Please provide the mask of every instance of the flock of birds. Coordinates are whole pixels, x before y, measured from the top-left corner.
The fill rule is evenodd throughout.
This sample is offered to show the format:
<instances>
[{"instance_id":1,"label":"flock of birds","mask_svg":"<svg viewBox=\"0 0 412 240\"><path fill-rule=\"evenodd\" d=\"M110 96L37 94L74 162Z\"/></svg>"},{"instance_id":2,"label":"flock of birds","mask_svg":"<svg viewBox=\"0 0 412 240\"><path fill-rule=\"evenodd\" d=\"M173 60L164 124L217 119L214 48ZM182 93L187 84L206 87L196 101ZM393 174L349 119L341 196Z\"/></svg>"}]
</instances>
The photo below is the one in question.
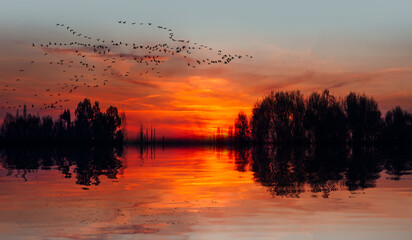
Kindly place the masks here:
<instances>
[{"instance_id":1,"label":"flock of birds","mask_svg":"<svg viewBox=\"0 0 412 240\"><path fill-rule=\"evenodd\" d=\"M47 64L49 70L53 67L65 74L64 80L55 82L56 86L50 86L37 93L33 93L32 97L41 99L44 103L39 106L32 104L28 106L34 109L44 110L49 109L63 109L66 102L70 101L69 95L81 88L96 88L108 86L111 81L126 79L133 81L141 79L148 75L158 78L162 78L162 70L161 65L172 60L183 61L184 66L194 69L204 66L220 64L228 64L235 60L245 58L249 59L254 57L249 55L231 54L225 53L221 50L216 50L206 45L183 39L176 39L173 30L164 26L156 26L151 23L142 23L122 21L118 21L117 24L136 26L145 26L151 29L155 28L168 34L168 43L147 44L115 40L109 40L91 36L62 23L57 23L55 26L65 31L75 39L69 42L54 42L50 41L39 43L32 43L31 46L41 50L44 58L50 59L38 59L29 61L30 64ZM17 69L19 78L15 79L15 84L4 84L2 91L18 92L20 86L25 82L26 77L34 67L27 69ZM135 71L130 70L125 72L121 72L118 64L124 63L125 61L137 64L139 70ZM7 100L0 105L1 109L15 109L21 108L23 104L10 104ZM60 52L69 58L54 59Z\"/></svg>"}]
</instances>

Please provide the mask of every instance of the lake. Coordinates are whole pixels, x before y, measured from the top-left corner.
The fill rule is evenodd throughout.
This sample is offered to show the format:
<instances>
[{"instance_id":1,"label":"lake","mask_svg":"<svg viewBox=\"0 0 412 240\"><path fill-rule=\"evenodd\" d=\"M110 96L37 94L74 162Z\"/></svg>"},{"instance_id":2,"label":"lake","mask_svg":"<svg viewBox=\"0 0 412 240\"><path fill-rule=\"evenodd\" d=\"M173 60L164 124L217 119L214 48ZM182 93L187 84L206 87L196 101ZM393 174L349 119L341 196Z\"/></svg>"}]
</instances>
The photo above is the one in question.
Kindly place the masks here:
<instances>
[{"instance_id":1,"label":"lake","mask_svg":"<svg viewBox=\"0 0 412 240\"><path fill-rule=\"evenodd\" d=\"M166 239L336 239L412 239L412 194L411 159L410 150L405 153L393 149L383 153L368 149L343 151L334 149L298 149L254 150L208 147L161 147L140 149L132 146L121 150L103 148L89 149L68 149L64 150L28 148L2 149L0 161L0 239Z\"/></svg>"}]
</instances>

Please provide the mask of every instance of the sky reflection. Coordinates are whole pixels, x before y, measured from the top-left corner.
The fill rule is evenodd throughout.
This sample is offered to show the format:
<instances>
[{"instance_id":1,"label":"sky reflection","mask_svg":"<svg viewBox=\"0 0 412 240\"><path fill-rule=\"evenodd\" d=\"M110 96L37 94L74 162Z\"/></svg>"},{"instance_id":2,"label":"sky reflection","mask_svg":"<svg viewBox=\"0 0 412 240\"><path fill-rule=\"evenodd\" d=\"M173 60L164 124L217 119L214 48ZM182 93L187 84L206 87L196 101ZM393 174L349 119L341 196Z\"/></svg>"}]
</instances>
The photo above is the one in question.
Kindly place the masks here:
<instances>
[{"instance_id":1,"label":"sky reflection","mask_svg":"<svg viewBox=\"0 0 412 240\"><path fill-rule=\"evenodd\" d=\"M329 193L329 198L322 198L322 193L316 196L310 191L300 193L298 197L272 195L270 187L264 187L257 181L251 165L247 165L243 171L239 171L229 149L214 150L207 148L188 148L158 149L155 157L141 157L139 149L127 148L122 158L122 166L115 178L109 178L105 175L100 175L100 184L81 185L75 177L76 165L71 166L72 178L67 178L59 171L57 166L51 166L51 170L40 169L26 173L27 182L13 169L11 175L5 167L3 154L0 183L1 208L0 225L1 235L11 239L102 239L128 239L134 235L142 239L251 239L294 239L298 238L321 239L348 239L407 239L411 232L410 223L412 210L409 203L412 196L409 176L405 175L398 181L393 181L385 172L381 172L380 178L376 180L375 187L348 191L344 186Z\"/></svg>"}]
</instances>

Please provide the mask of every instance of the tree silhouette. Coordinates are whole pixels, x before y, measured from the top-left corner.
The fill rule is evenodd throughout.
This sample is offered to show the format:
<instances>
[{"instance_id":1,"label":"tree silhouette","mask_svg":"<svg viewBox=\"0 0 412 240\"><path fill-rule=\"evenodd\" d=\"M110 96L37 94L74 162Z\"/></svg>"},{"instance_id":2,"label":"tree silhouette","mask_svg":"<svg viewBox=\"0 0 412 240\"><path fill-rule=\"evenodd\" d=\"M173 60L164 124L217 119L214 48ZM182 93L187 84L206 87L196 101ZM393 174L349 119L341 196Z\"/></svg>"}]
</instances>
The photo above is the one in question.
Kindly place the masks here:
<instances>
[{"instance_id":1,"label":"tree silhouette","mask_svg":"<svg viewBox=\"0 0 412 240\"><path fill-rule=\"evenodd\" d=\"M306 99L298 91L280 92L272 92L256 103L253 109L251 122L253 146L252 151L252 168L255 173L255 180L267 187L276 196L297 197L309 187L311 192L316 193L321 192L323 197L328 197L331 192L343 187L351 191L373 187L382 170L386 169L389 174L395 175L394 180L398 179L412 168L412 159L408 144L412 143L412 115L398 107L389 111L383 120L376 101L372 98L350 92L343 101L337 100L327 89L321 93L314 92ZM238 171L243 171L249 163L245 148L235 148L236 164ZM245 122L246 114L241 112L235 121L235 130ZM382 146L381 140L387 144Z\"/></svg>"},{"instance_id":2,"label":"tree silhouette","mask_svg":"<svg viewBox=\"0 0 412 240\"><path fill-rule=\"evenodd\" d=\"M256 103L252 113L252 131L253 141L260 144L265 143L288 143L304 141L305 132L303 124L305 109L305 105L303 97L299 91L292 91L290 92L278 92L276 93L272 92L261 101Z\"/></svg>"},{"instance_id":3,"label":"tree silhouette","mask_svg":"<svg viewBox=\"0 0 412 240\"><path fill-rule=\"evenodd\" d=\"M384 138L387 143L398 144L412 143L412 115L405 111L401 109L402 108L398 106L393 109L387 112L385 117L385 121Z\"/></svg>"},{"instance_id":4,"label":"tree silhouette","mask_svg":"<svg viewBox=\"0 0 412 240\"><path fill-rule=\"evenodd\" d=\"M352 92L347 95L343 101L338 100L326 90L321 93L314 92L308 98L304 98L299 91L279 92L276 93L272 92L256 103L252 111L251 126L251 132L252 140L255 145L269 144L273 145L277 144L318 143L329 143L338 144L344 142L355 144L362 144L375 143L383 140L387 142L412 142L412 116L398 107L388 112L384 121L381 117L381 113L375 100L364 95L360 95Z\"/></svg>"},{"instance_id":5,"label":"tree silhouette","mask_svg":"<svg viewBox=\"0 0 412 240\"><path fill-rule=\"evenodd\" d=\"M348 125L350 137L351 142L356 143L365 143L372 142L378 140L379 135L382 122L381 117L381 113L378 108L377 102L373 98L369 98L364 95L359 95L352 92L346 97L344 104L345 106L346 115L348 120Z\"/></svg>"},{"instance_id":6,"label":"tree silhouette","mask_svg":"<svg viewBox=\"0 0 412 240\"><path fill-rule=\"evenodd\" d=\"M75 111L75 120L72 124L70 110L65 110L54 123L52 117L48 116L41 117L25 113L21 116L17 114L14 116L9 113L7 113L1 126L0 139L3 143L47 143L51 144L60 143L79 143L98 144L105 143L114 144L123 143L125 136L125 127L121 124L125 122L125 117L120 116L116 107L110 106L105 113L101 113L98 101L92 107L89 98L79 103Z\"/></svg>"},{"instance_id":7,"label":"tree silhouette","mask_svg":"<svg viewBox=\"0 0 412 240\"><path fill-rule=\"evenodd\" d=\"M325 90L322 94L316 93L312 93L308 99L304 119L304 125L307 132L307 140L312 143L327 143L346 142L347 138L346 116L340 104L334 96L330 95L329 91Z\"/></svg>"},{"instance_id":8,"label":"tree silhouette","mask_svg":"<svg viewBox=\"0 0 412 240\"><path fill-rule=\"evenodd\" d=\"M272 118L273 112L272 112L274 100L274 94L272 91L268 96L264 97L262 101L255 103L252 113L251 125L252 131L252 138L253 142L259 145L267 143L274 142L275 137L275 133L274 122L272 121L273 117Z\"/></svg>"},{"instance_id":9,"label":"tree silhouette","mask_svg":"<svg viewBox=\"0 0 412 240\"><path fill-rule=\"evenodd\" d=\"M249 144L250 136L249 123L246 115L242 110L238 115L235 121L234 127L235 133L234 142L235 140L235 145L240 146L245 146Z\"/></svg>"},{"instance_id":10,"label":"tree silhouette","mask_svg":"<svg viewBox=\"0 0 412 240\"><path fill-rule=\"evenodd\" d=\"M75 124L75 135L80 138L84 141L90 141L92 136L91 133L91 124L93 116L93 109L92 107L89 99L84 99L84 101L83 102L79 102L75 111L75 117L76 115ZM96 107L94 108L98 108L98 102Z\"/></svg>"}]
</instances>

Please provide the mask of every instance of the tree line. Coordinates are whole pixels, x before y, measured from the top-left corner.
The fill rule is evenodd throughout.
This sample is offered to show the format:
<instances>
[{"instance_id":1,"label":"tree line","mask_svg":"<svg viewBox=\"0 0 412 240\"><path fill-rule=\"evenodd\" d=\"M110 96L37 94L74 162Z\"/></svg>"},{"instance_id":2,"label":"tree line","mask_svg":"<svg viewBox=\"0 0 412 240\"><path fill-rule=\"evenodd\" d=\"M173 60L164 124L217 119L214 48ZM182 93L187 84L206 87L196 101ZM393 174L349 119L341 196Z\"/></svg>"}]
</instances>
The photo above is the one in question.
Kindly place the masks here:
<instances>
[{"instance_id":1,"label":"tree line","mask_svg":"<svg viewBox=\"0 0 412 240\"><path fill-rule=\"evenodd\" d=\"M338 99L325 89L322 93L314 92L309 97L305 97L298 91L289 91L271 92L253 106L250 122L244 112L239 112L234 123L234 142L236 146L275 144L317 143L338 144L342 143L346 144L375 143L379 142L396 144L407 143L412 143L412 115L398 106L388 111L384 117L378 108L378 104L373 98L351 92L342 99Z\"/></svg>"},{"instance_id":2,"label":"tree line","mask_svg":"<svg viewBox=\"0 0 412 240\"><path fill-rule=\"evenodd\" d=\"M9 143L83 143L92 144L103 143L116 144L123 143L126 134L125 125L125 118L124 114L119 114L118 109L112 106L108 107L106 111L102 112L98 101L96 101L93 106L88 98L78 103L77 107L74 112L75 117L72 121L71 110L64 110L55 122L51 116L45 116L41 117L37 115L27 114L26 106L24 106L23 115L18 112L14 115L7 113L1 126L0 133L0 141L6 144Z\"/></svg>"}]
</instances>

